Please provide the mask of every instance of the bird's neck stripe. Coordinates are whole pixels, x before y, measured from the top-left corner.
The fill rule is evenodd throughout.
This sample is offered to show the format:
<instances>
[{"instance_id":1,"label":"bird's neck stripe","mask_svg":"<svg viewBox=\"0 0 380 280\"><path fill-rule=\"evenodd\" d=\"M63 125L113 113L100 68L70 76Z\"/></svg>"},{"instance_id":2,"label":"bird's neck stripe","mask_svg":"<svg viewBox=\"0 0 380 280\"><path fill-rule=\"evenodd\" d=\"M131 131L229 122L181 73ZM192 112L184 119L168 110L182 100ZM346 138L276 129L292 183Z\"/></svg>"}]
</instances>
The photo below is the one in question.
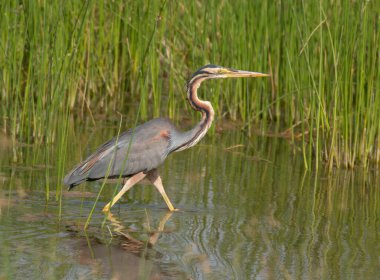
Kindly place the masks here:
<instances>
[{"instance_id":1,"label":"bird's neck stripe","mask_svg":"<svg viewBox=\"0 0 380 280\"><path fill-rule=\"evenodd\" d=\"M204 137L211 125L212 121L212 119L210 119L202 118L202 120L199 125L200 127L200 128L196 133L192 139L178 147L175 151L181 151L191 147L195 145Z\"/></svg>"},{"instance_id":2,"label":"bird's neck stripe","mask_svg":"<svg viewBox=\"0 0 380 280\"><path fill-rule=\"evenodd\" d=\"M197 90L202 82L206 79L207 76L203 75L202 75L194 77L189 83L188 88L188 95L187 93L189 103L195 110L200 111L207 113L208 108L207 103L207 102L200 100L197 95Z\"/></svg>"},{"instance_id":3,"label":"bird's neck stripe","mask_svg":"<svg viewBox=\"0 0 380 280\"><path fill-rule=\"evenodd\" d=\"M202 119L198 126L199 128L191 139L176 149L176 151L180 151L188 148L193 146L199 142L203 138L210 127L213 121L214 117L214 111L212 106L210 102L206 101L200 100L197 95L197 90L201 83L203 81L208 77L204 75L200 75L195 77L189 82L188 87L188 98L189 102L194 109L202 113Z\"/></svg>"}]
</instances>

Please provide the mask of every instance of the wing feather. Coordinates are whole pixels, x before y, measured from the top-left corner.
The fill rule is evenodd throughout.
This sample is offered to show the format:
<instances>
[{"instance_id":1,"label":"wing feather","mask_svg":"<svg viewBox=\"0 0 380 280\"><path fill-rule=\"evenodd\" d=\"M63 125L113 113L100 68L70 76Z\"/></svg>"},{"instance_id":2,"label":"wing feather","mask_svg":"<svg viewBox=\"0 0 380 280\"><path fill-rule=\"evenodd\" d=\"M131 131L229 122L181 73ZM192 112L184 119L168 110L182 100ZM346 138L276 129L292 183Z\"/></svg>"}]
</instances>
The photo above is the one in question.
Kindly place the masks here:
<instances>
[{"instance_id":1,"label":"wing feather","mask_svg":"<svg viewBox=\"0 0 380 280\"><path fill-rule=\"evenodd\" d=\"M137 127L133 130L126 131L118 137L112 139L101 146L95 152L69 172L64 179L64 184L74 186L88 180L96 180L106 177L110 178L130 176L139 172L146 172L158 167L165 159L169 153L170 139L171 131L176 128L166 119L155 119Z\"/></svg>"}]
</instances>

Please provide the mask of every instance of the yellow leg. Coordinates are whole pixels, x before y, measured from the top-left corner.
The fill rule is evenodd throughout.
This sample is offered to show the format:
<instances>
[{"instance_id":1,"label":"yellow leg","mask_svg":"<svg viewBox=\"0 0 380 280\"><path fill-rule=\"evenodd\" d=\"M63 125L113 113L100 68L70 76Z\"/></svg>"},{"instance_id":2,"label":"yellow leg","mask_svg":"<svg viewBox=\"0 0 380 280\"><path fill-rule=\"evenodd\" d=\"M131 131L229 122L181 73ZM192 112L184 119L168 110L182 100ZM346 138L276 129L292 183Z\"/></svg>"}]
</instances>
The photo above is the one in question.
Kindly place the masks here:
<instances>
[{"instance_id":1,"label":"yellow leg","mask_svg":"<svg viewBox=\"0 0 380 280\"><path fill-rule=\"evenodd\" d=\"M161 219L158 226L158 229L155 231L153 233L149 238L148 243L150 246L154 246L158 240L158 239L163 232L164 230L164 228L167 222L173 214L173 212L167 212Z\"/></svg>"},{"instance_id":2,"label":"yellow leg","mask_svg":"<svg viewBox=\"0 0 380 280\"><path fill-rule=\"evenodd\" d=\"M145 173L141 172L136 174L135 175L128 179L119 193L103 208L103 212L108 212L113 205L132 187L137 183L143 179L146 175Z\"/></svg>"},{"instance_id":3,"label":"yellow leg","mask_svg":"<svg viewBox=\"0 0 380 280\"><path fill-rule=\"evenodd\" d=\"M159 191L168 207L170 211L178 211L178 209L175 209L172 204L165 191L163 186L161 178L158 174L157 170L155 169L151 171L146 175L151 182L156 188Z\"/></svg>"}]
</instances>

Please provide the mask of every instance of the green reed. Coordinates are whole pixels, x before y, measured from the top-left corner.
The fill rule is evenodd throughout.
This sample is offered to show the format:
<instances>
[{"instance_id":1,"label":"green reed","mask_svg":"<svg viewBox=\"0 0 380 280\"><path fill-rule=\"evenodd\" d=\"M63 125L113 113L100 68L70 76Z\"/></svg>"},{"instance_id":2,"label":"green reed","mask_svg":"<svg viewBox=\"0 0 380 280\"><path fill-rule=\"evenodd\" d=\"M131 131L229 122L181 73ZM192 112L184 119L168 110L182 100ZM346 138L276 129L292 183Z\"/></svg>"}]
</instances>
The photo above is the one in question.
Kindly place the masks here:
<instances>
[{"instance_id":1,"label":"green reed","mask_svg":"<svg viewBox=\"0 0 380 280\"><path fill-rule=\"evenodd\" d=\"M328 0L314 1L150 1L146 2L126 1L7 1L0 3L0 23L1 127L15 140L28 143L57 143L67 146L67 141L57 140L65 135L60 129L72 129L61 122L72 116L77 120L90 119L93 126L100 115L110 118L117 112L127 113L136 110L136 104L141 104L141 121L158 116L168 116L178 121L185 115L195 116L185 101L185 81L193 71L207 63L270 73L271 79L211 81L201 87L200 94L213 103L218 118L240 119L249 133L257 132L265 134L269 132L268 123L275 121L280 133L285 131L292 141L299 141L306 167L318 168L320 162L325 162L329 168L336 166L352 167L358 164L367 165L380 162L380 98L377 92L380 81L380 33L378 12L380 8L379 1L339 1L332 4Z\"/></svg>"}]
</instances>

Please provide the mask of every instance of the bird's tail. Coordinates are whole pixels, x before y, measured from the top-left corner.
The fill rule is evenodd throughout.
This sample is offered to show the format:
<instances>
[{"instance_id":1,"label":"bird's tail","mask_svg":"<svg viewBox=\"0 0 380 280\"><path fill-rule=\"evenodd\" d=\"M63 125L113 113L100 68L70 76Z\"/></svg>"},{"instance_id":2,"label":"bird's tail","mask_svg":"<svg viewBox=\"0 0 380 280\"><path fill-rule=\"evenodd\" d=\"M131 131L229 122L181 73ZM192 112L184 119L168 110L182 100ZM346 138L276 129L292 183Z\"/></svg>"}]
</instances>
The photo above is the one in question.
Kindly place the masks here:
<instances>
[{"instance_id":1,"label":"bird's tail","mask_svg":"<svg viewBox=\"0 0 380 280\"><path fill-rule=\"evenodd\" d=\"M68 191L69 190L70 190L75 187L75 186L80 184L83 182L87 181L87 176L84 174L77 174L76 170L74 168L74 170L70 172L65 176L63 180L63 184L69 187Z\"/></svg>"}]
</instances>

